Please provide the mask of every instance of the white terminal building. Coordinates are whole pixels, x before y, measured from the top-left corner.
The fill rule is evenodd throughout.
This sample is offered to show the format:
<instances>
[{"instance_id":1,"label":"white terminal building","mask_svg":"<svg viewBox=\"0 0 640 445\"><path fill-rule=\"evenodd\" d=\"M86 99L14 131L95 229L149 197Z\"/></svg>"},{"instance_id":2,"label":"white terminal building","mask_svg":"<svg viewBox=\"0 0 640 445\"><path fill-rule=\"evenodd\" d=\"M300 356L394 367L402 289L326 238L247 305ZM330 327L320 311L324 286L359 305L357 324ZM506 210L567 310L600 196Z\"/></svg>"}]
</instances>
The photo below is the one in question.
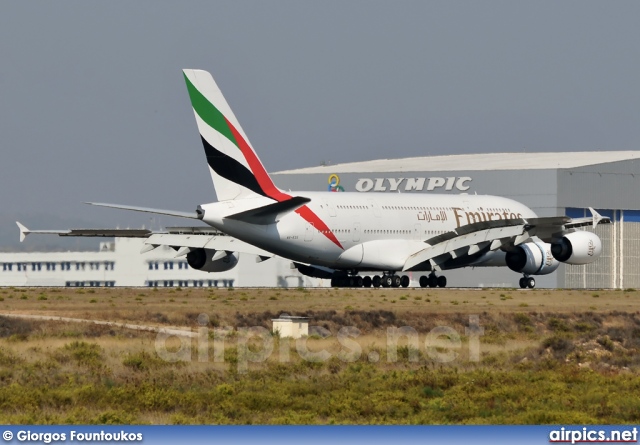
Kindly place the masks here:
<instances>
[{"instance_id":1,"label":"white terminal building","mask_svg":"<svg viewBox=\"0 0 640 445\"><path fill-rule=\"evenodd\" d=\"M142 253L144 238L115 238L114 241L96 241L96 251L56 252L0 253L0 286L51 286L84 287L142 286L149 287L314 287L323 285L322 280L303 276L295 269L290 269L290 262L277 258L257 263L254 256L241 254L236 267L226 272L208 273L190 268L185 257L175 258L176 251L166 246L161 246L149 252Z\"/></svg>"},{"instance_id":2,"label":"white terminal building","mask_svg":"<svg viewBox=\"0 0 640 445\"><path fill-rule=\"evenodd\" d=\"M378 160L298 169L273 174L274 183L282 189L295 191L360 192L365 203L371 192L432 194L436 193L492 195L504 196L525 204L540 216L566 215L572 217L590 216L587 207L593 207L603 215L611 218L612 224L599 226L594 230L603 241L603 253L596 262L583 266L562 265L555 273L536 277L537 287L557 288L640 288L640 151L605 151L600 152L532 153L495 153ZM111 242L96 242L97 252L0 253L0 286L127 286L190 287L259 286L276 287L329 286L329 281L301 276L296 269L291 269L289 261L279 258L258 262L252 255L241 255L236 267L226 272L207 273L189 268L184 257L175 258L176 250L159 247L153 251L141 254L144 238L117 238ZM480 286L517 287L520 275L505 267L495 268L468 268L446 271L449 286L476 287ZM412 286L417 286L418 273L413 275Z\"/></svg>"}]
</instances>

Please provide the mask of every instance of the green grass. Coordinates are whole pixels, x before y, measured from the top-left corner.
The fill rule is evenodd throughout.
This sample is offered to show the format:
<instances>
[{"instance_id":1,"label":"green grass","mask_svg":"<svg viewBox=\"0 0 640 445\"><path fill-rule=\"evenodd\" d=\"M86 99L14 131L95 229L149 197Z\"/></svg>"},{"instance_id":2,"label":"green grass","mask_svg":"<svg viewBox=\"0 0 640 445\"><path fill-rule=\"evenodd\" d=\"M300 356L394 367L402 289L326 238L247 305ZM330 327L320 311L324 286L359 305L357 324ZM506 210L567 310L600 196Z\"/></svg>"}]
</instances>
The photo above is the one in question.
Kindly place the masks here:
<instances>
[{"instance_id":1,"label":"green grass","mask_svg":"<svg viewBox=\"0 0 640 445\"><path fill-rule=\"evenodd\" d=\"M209 316L208 359L200 363L197 340L193 339L191 361L166 362L155 352L156 334L90 324L26 320L0 316L0 422L7 424L252 424L636 424L640 416L640 317L632 290L628 301L618 293L621 306L615 306L615 292L599 291L600 297L584 302L591 292L575 296L585 307L565 309L566 300L540 292L533 298L530 292L507 294L439 290L433 304L424 292L402 299L407 290L369 293L336 289L326 292L243 290L223 294L232 308L211 300L221 293L184 289L177 303L166 291L131 291L127 299L119 289L108 295L100 289L90 296L73 290L47 294L56 301L43 312L38 297L43 290L5 290L3 306L10 311L130 321L140 324L197 327L200 313ZM304 361L297 352L296 343L272 336L275 352L266 362L249 364L247 373L239 372L238 332L234 331L225 337L224 363L214 362L214 327L270 326L270 320L283 312L310 317L311 325L322 327L332 334L326 338L313 332L307 341L309 351L329 350L333 357L325 361ZM435 362L424 345L427 334L437 326L450 326L462 335L460 356L449 364ZM417 350L403 338L398 342L397 362L389 362L386 341L387 328L410 326L420 335ZM353 363L339 359L349 350L338 341L337 332L346 325L359 328L362 353ZM480 362L469 360L468 314L477 314L484 332L480 339ZM539 299L549 306L555 300L562 310L540 309ZM261 341L250 342L249 351L261 350ZM290 361L279 361L279 351L288 351ZM174 337L167 350L175 352L178 344ZM107 304L117 298L117 307L112 309ZM145 307L135 299L144 296Z\"/></svg>"},{"instance_id":2,"label":"green grass","mask_svg":"<svg viewBox=\"0 0 640 445\"><path fill-rule=\"evenodd\" d=\"M406 366L391 370L379 365L360 362L347 364L331 360L324 363L296 362L286 364L270 363L241 376L231 371L193 371L164 362L147 353L139 353L125 357L122 364L128 371L115 373L99 365L100 349L83 343L73 343L62 348L61 353L70 357L67 362L57 357L35 363L24 362L8 353L1 352L0 363L11 364L0 372L2 387L0 421L7 424L44 423L123 423L310 424L338 423L343 424L563 424L636 423L640 415L640 403L636 396L640 378L630 374L607 375L553 361L545 361L529 366L520 365L506 370L481 367L465 371L452 367Z\"/></svg>"}]
</instances>

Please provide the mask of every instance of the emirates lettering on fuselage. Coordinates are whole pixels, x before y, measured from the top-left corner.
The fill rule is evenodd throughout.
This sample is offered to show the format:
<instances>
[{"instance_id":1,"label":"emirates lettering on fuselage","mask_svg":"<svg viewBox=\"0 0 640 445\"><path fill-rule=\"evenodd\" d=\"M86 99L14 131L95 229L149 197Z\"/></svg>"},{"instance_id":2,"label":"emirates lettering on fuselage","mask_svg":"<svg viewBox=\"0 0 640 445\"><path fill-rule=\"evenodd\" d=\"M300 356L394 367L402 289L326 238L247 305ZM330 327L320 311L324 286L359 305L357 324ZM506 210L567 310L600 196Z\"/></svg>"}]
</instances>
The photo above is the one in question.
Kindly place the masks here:
<instances>
[{"instance_id":1,"label":"emirates lettering on fuselage","mask_svg":"<svg viewBox=\"0 0 640 445\"><path fill-rule=\"evenodd\" d=\"M453 190L466 191L471 187L467 184L472 181L472 177L430 177L428 178L422 177L420 178L359 178L355 187L357 191L362 192L375 191L373 192L396 191L400 190L409 191L421 191L425 190L430 191L443 189L449 191Z\"/></svg>"},{"instance_id":2,"label":"emirates lettering on fuselage","mask_svg":"<svg viewBox=\"0 0 640 445\"><path fill-rule=\"evenodd\" d=\"M486 221L521 218L522 214L509 211L509 209L503 212L470 211L466 211L462 208L452 207L457 226L458 227L479 222Z\"/></svg>"}]
</instances>

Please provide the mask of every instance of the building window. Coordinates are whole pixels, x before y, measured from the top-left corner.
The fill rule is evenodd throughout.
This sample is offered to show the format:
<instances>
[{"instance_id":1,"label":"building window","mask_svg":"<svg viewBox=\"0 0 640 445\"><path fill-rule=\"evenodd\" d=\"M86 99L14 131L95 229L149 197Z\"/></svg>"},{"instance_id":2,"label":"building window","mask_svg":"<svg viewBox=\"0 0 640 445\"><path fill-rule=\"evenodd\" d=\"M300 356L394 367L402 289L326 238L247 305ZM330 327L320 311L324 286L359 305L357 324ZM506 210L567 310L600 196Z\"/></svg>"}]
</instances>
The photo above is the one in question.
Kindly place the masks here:
<instances>
[{"instance_id":1,"label":"building window","mask_svg":"<svg viewBox=\"0 0 640 445\"><path fill-rule=\"evenodd\" d=\"M12 269L12 263L4 263L3 266L3 270L6 271L11 271Z\"/></svg>"},{"instance_id":2,"label":"building window","mask_svg":"<svg viewBox=\"0 0 640 445\"><path fill-rule=\"evenodd\" d=\"M33 263L32 264L32 271L40 271L41 269L41 263L37 262Z\"/></svg>"},{"instance_id":3,"label":"building window","mask_svg":"<svg viewBox=\"0 0 640 445\"><path fill-rule=\"evenodd\" d=\"M106 261L105 260L104 265L105 270L114 270L114 262Z\"/></svg>"},{"instance_id":4,"label":"building window","mask_svg":"<svg viewBox=\"0 0 640 445\"><path fill-rule=\"evenodd\" d=\"M149 262L149 270L158 270L158 262Z\"/></svg>"},{"instance_id":5,"label":"building window","mask_svg":"<svg viewBox=\"0 0 640 445\"><path fill-rule=\"evenodd\" d=\"M164 269L167 270L173 270L173 262L169 261L165 262L164 263Z\"/></svg>"},{"instance_id":6,"label":"building window","mask_svg":"<svg viewBox=\"0 0 640 445\"><path fill-rule=\"evenodd\" d=\"M173 280L165 280L163 284L164 284L164 287L173 287L174 283L173 284Z\"/></svg>"},{"instance_id":7,"label":"building window","mask_svg":"<svg viewBox=\"0 0 640 445\"><path fill-rule=\"evenodd\" d=\"M76 265L76 270L85 270L85 263L83 262L77 262Z\"/></svg>"},{"instance_id":8,"label":"building window","mask_svg":"<svg viewBox=\"0 0 640 445\"><path fill-rule=\"evenodd\" d=\"M147 286L150 287L158 287L158 281L147 281Z\"/></svg>"},{"instance_id":9,"label":"building window","mask_svg":"<svg viewBox=\"0 0 640 445\"><path fill-rule=\"evenodd\" d=\"M49 271L54 271L56 270L55 265L56 267L56 264L51 262L47 262L46 265L46 270Z\"/></svg>"}]
</instances>

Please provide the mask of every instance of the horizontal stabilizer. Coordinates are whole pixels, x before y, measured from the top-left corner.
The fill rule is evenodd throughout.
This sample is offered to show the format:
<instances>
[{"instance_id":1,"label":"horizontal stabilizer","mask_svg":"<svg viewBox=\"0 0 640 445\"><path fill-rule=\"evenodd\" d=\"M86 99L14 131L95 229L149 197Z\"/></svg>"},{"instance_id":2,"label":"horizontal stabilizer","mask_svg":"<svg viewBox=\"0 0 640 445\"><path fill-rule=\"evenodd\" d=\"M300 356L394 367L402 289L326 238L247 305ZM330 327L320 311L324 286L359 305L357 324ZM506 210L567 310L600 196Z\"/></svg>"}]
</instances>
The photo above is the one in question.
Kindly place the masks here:
<instances>
[{"instance_id":1,"label":"horizontal stabilizer","mask_svg":"<svg viewBox=\"0 0 640 445\"><path fill-rule=\"evenodd\" d=\"M168 210L124 205L115 204L101 203L87 202L86 204L103 207L120 209L134 211L142 212L165 215L185 218L198 219L202 218L195 212L188 212Z\"/></svg>"},{"instance_id":2,"label":"horizontal stabilizer","mask_svg":"<svg viewBox=\"0 0 640 445\"><path fill-rule=\"evenodd\" d=\"M311 201L311 199L303 197L292 197L292 198L282 202L278 202L228 216L226 218L232 219L254 224L265 225L274 223L280 220L281 217L290 212L295 210Z\"/></svg>"}]
</instances>

